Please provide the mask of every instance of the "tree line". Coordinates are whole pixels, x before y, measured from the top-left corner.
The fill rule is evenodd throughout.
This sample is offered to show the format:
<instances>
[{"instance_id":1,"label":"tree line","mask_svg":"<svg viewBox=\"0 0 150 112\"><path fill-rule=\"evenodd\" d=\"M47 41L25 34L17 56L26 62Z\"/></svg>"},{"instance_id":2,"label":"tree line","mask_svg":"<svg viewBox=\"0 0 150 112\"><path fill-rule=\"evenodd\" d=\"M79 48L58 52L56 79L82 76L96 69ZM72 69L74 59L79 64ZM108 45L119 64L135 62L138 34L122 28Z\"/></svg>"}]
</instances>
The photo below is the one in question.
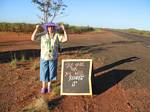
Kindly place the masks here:
<instances>
[{"instance_id":1,"label":"tree line","mask_svg":"<svg viewBox=\"0 0 150 112\"><path fill-rule=\"evenodd\" d=\"M21 23L9 23L3 22L1 23L0 24L0 32L13 32L20 33L18 32L27 33L32 33L34 31L35 27L36 24ZM66 29L68 33L81 33L86 32L93 31L96 30L92 27L88 26L73 26L68 24L64 24ZM40 28L40 31L42 31L42 28Z\"/></svg>"}]
</instances>

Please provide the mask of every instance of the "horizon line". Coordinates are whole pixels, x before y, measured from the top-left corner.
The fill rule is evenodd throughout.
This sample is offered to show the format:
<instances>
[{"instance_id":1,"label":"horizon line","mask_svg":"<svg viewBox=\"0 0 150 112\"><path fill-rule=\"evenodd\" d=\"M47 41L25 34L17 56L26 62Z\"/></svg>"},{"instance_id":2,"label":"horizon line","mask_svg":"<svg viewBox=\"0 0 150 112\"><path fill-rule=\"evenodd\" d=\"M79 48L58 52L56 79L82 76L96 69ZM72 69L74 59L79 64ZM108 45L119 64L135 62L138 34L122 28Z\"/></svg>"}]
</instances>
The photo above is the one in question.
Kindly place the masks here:
<instances>
[{"instance_id":1,"label":"horizon line","mask_svg":"<svg viewBox=\"0 0 150 112\"><path fill-rule=\"evenodd\" d=\"M69 24L71 23L65 23L63 24L67 24L71 26L83 27L87 27L87 26L95 28L99 28L108 29L123 29L121 30L128 29L133 29L137 30L150 31L150 29L149 28L145 28L131 27L111 27L99 26L85 25ZM38 24L40 23L32 22L12 22L4 21L0 21L0 23L8 23L13 24L17 23L22 24L20 23L29 24ZM59 22L54 22L57 23L61 23Z\"/></svg>"}]
</instances>

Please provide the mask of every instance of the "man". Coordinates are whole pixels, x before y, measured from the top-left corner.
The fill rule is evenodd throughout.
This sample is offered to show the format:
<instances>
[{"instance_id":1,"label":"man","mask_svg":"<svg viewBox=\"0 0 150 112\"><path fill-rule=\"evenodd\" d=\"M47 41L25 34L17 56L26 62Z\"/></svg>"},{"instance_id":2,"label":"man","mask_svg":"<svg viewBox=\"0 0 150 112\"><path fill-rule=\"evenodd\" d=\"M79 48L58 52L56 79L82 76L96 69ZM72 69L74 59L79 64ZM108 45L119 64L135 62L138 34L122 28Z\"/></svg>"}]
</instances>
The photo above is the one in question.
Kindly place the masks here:
<instances>
[{"instance_id":1,"label":"man","mask_svg":"<svg viewBox=\"0 0 150 112\"><path fill-rule=\"evenodd\" d=\"M59 43L62 42L66 42L68 39L67 34L65 30L64 25L61 24L59 27L63 30L63 35L56 33L56 29L58 26L57 24L51 23L47 23L42 26L44 29L46 33L41 33L37 34L37 33L39 26L40 25L36 25L36 27L32 35L31 39L32 41L39 40L41 41L41 48L40 65L40 81L42 81L42 86L41 93L51 92L51 81L56 80L57 71L57 67L58 51ZM48 84L48 88L46 88L46 81Z\"/></svg>"}]
</instances>

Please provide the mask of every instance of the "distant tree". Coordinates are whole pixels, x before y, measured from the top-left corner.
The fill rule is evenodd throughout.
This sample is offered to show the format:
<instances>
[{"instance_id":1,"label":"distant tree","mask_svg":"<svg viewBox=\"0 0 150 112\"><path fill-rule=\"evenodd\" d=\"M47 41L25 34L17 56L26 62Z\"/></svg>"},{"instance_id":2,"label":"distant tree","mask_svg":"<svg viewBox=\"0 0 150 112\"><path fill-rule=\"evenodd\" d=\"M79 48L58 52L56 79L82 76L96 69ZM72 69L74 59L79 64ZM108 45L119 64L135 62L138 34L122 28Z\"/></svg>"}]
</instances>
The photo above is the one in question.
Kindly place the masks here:
<instances>
[{"instance_id":1,"label":"distant tree","mask_svg":"<svg viewBox=\"0 0 150 112\"><path fill-rule=\"evenodd\" d=\"M52 21L58 16L63 14L66 7L67 7L63 2L62 0L32 0L33 3L37 5L39 10L42 12L42 16L39 16L40 19L42 23L54 22Z\"/></svg>"}]
</instances>

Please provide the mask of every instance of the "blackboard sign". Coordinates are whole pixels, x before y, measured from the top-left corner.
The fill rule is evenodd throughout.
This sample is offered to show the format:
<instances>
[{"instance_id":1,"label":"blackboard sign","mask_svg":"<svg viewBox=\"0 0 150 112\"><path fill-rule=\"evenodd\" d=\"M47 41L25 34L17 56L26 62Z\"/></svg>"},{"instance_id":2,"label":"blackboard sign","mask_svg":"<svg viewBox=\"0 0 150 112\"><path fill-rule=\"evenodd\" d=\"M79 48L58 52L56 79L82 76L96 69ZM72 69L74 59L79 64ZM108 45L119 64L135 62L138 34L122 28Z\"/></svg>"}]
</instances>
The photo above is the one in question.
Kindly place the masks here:
<instances>
[{"instance_id":1,"label":"blackboard sign","mask_svg":"<svg viewBox=\"0 0 150 112\"><path fill-rule=\"evenodd\" d=\"M66 60L62 60L61 78L61 95L92 95L92 88L91 81L92 65L92 59L68 59Z\"/></svg>"}]
</instances>

